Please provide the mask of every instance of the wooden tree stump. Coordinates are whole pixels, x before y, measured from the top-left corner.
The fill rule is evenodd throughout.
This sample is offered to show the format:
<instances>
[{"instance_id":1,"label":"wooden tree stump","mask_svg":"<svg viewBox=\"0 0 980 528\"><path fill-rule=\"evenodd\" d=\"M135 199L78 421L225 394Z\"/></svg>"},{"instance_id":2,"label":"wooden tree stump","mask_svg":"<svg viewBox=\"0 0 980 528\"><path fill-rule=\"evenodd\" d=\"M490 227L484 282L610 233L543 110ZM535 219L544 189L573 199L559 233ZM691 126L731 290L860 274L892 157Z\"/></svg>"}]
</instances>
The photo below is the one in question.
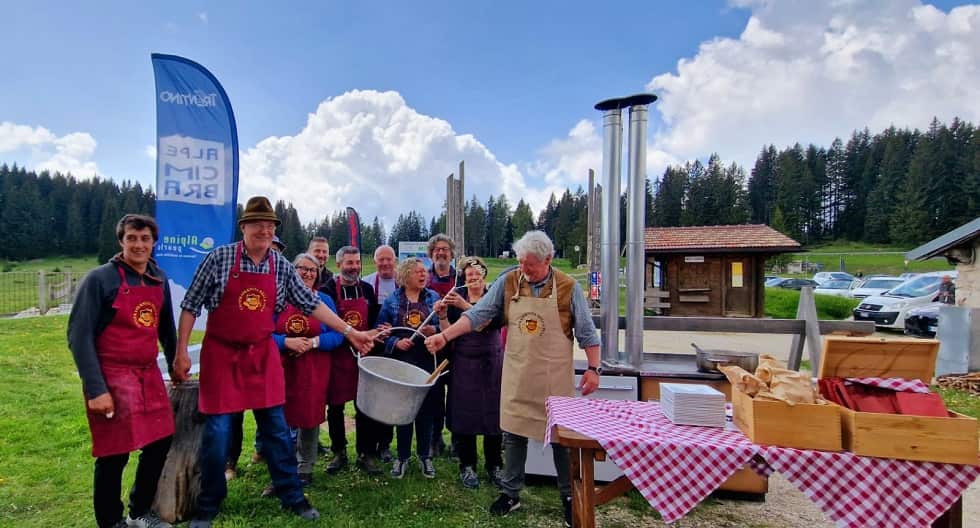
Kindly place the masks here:
<instances>
[{"instance_id":1,"label":"wooden tree stump","mask_svg":"<svg viewBox=\"0 0 980 528\"><path fill-rule=\"evenodd\" d=\"M170 451L159 481L157 493L152 509L165 521L173 523L189 519L193 514L201 486L198 459L203 433L204 420L198 409L199 382L195 379L171 387L170 392L171 405L174 412L176 429Z\"/></svg>"}]
</instances>

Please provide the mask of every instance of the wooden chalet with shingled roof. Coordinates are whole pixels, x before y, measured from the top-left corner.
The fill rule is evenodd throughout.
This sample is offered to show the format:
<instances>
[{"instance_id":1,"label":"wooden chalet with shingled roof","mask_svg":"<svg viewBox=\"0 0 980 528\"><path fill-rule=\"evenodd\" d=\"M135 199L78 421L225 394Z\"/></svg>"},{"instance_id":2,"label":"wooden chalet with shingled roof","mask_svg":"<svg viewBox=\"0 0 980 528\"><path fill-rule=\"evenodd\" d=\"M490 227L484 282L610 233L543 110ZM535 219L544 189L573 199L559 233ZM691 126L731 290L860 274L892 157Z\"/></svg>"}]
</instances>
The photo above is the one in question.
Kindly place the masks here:
<instances>
[{"instance_id":1,"label":"wooden chalet with shingled roof","mask_svg":"<svg viewBox=\"0 0 980 528\"><path fill-rule=\"evenodd\" d=\"M764 285L765 263L773 255L803 251L798 242L765 225L725 225L720 226L670 227L651 227L645 229L647 308L659 310L662 315L690 316L764 317Z\"/></svg>"}]
</instances>

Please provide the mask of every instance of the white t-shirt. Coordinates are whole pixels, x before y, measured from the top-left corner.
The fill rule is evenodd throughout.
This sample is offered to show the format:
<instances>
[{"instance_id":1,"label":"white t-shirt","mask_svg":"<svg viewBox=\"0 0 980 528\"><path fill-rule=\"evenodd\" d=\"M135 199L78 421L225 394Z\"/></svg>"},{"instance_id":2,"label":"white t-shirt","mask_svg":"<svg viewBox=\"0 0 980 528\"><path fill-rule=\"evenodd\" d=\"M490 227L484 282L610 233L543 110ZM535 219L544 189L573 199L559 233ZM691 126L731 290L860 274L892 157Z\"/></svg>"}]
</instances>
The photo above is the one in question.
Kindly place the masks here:
<instances>
[{"instance_id":1,"label":"white t-shirt","mask_svg":"<svg viewBox=\"0 0 980 528\"><path fill-rule=\"evenodd\" d=\"M397 285L394 278L386 279L380 277L377 272L365 276L362 280L373 286L378 299L379 305L382 305L387 297L397 289Z\"/></svg>"}]
</instances>

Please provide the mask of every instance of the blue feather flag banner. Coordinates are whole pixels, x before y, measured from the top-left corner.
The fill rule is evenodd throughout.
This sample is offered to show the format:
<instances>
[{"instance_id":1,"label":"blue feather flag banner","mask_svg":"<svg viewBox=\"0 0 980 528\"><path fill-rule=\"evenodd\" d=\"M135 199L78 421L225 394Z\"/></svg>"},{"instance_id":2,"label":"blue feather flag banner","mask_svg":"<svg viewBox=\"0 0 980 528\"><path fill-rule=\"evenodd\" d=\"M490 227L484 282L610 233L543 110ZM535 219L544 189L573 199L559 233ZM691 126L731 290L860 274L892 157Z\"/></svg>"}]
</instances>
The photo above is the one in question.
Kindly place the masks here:
<instances>
[{"instance_id":1,"label":"blue feather flag banner","mask_svg":"<svg viewBox=\"0 0 980 528\"><path fill-rule=\"evenodd\" d=\"M185 58L171 55L152 54L151 59L155 77L157 125L157 141L156 218L160 228L160 236L155 249L155 258L169 276L175 312L179 313L179 305L203 257L217 246L231 242L234 238L239 165L237 129L231 105L226 93L214 75L201 65Z\"/></svg>"}]
</instances>

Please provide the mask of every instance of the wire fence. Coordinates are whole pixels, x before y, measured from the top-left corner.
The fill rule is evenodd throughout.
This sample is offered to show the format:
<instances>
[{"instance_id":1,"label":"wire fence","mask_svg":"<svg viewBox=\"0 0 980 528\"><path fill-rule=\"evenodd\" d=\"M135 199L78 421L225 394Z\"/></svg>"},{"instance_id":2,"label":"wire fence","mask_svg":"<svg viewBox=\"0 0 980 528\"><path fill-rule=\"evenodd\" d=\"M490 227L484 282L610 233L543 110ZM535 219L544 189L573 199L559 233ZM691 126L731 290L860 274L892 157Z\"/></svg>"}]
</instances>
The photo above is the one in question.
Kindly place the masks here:
<instances>
[{"instance_id":1,"label":"wire fence","mask_svg":"<svg viewBox=\"0 0 980 528\"><path fill-rule=\"evenodd\" d=\"M0 317L47 314L51 312L60 313L66 306L71 304L79 284L87 272L10 272L0 273Z\"/></svg>"}]
</instances>

